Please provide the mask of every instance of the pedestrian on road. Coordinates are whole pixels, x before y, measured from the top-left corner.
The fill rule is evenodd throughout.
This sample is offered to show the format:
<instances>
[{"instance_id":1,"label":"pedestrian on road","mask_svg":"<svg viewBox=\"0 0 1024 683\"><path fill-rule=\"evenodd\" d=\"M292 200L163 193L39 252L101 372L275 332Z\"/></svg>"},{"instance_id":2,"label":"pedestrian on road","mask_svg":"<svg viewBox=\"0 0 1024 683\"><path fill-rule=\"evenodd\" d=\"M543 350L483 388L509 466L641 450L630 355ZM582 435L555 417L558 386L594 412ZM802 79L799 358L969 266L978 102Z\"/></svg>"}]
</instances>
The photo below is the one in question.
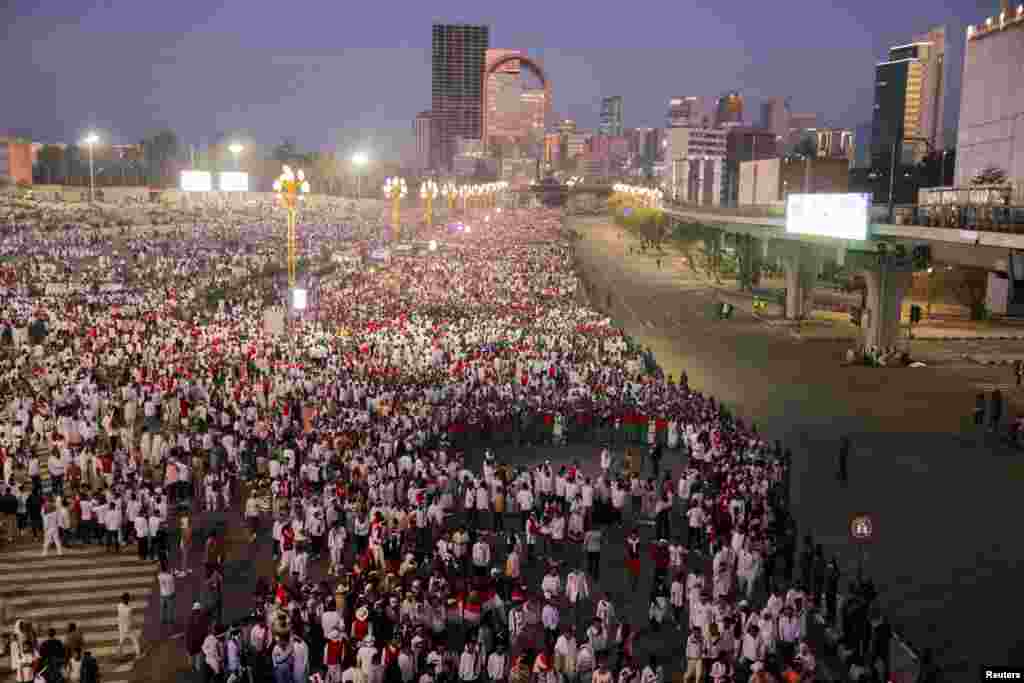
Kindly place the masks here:
<instances>
[{"instance_id":1,"label":"pedestrian on road","mask_svg":"<svg viewBox=\"0 0 1024 683\"><path fill-rule=\"evenodd\" d=\"M844 436L841 440L838 461L838 469L837 476L839 481L843 484L848 483L848 460L851 449L851 442L848 436Z\"/></svg>"},{"instance_id":2,"label":"pedestrian on road","mask_svg":"<svg viewBox=\"0 0 1024 683\"><path fill-rule=\"evenodd\" d=\"M1003 401L1001 391L997 388L992 395L990 405L990 427L993 432L997 431L999 427L1001 419L1003 407Z\"/></svg>"},{"instance_id":3,"label":"pedestrian on road","mask_svg":"<svg viewBox=\"0 0 1024 683\"><path fill-rule=\"evenodd\" d=\"M976 399L976 405L974 413L974 421L976 426L983 426L985 422L986 402L986 395L982 392L977 394Z\"/></svg>"},{"instance_id":4,"label":"pedestrian on road","mask_svg":"<svg viewBox=\"0 0 1024 683\"><path fill-rule=\"evenodd\" d=\"M131 642L135 653L136 658L141 657L141 649L137 635L135 634L133 620L133 611L130 604L131 598L129 593L125 593L121 595L121 600L116 609L117 613L118 637L118 657L122 655L124 642L127 640Z\"/></svg>"},{"instance_id":5,"label":"pedestrian on road","mask_svg":"<svg viewBox=\"0 0 1024 683\"><path fill-rule=\"evenodd\" d=\"M175 580L166 563L162 563L160 572L158 574L158 580L160 592L160 623L173 625L175 612L174 608L175 604Z\"/></svg>"},{"instance_id":6,"label":"pedestrian on road","mask_svg":"<svg viewBox=\"0 0 1024 683\"><path fill-rule=\"evenodd\" d=\"M58 555L63 555L63 548L59 532L59 514L57 510L46 504L43 514L44 535L42 556L45 557L51 544L56 546Z\"/></svg>"}]
</instances>

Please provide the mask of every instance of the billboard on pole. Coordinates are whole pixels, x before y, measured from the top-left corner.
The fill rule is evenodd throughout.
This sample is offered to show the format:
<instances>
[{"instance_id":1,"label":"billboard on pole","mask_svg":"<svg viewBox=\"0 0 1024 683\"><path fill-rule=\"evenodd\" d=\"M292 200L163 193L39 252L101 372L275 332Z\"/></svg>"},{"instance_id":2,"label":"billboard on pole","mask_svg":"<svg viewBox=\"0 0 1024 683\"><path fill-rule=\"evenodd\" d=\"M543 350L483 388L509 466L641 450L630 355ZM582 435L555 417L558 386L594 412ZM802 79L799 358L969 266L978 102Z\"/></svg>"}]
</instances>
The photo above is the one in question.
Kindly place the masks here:
<instances>
[{"instance_id":1,"label":"billboard on pole","mask_svg":"<svg viewBox=\"0 0 1024 683\"><path fill-rule=\"evenodd\" d=\"M787 196L786 211L786 232L851 240L867 240L868 232L871 199L869 194L791 194Z\"/></svg>"},{"instance_id":2,"label":"billboard on pole","mask_svg":"<svg viewBox=\"0 0 1024 683\"><path fill-rule=\"evenodd\" d=\"M228 192L247 192L249 188L249 183L248 174L243 172L221 172L218 179L220 190Z\"/></svg>"},{"instance_id":3,"label":"billboard on pole","mask_svg":"<svg viewBox=\"0 0 1024 683\"><path fill-rule=\"evenodd\" d=\"M210 173L205 171L183 170L180 176L180 186L182 191L191 192L208 192L212 190L212 177Z\"/></svg>"}]
</instances>

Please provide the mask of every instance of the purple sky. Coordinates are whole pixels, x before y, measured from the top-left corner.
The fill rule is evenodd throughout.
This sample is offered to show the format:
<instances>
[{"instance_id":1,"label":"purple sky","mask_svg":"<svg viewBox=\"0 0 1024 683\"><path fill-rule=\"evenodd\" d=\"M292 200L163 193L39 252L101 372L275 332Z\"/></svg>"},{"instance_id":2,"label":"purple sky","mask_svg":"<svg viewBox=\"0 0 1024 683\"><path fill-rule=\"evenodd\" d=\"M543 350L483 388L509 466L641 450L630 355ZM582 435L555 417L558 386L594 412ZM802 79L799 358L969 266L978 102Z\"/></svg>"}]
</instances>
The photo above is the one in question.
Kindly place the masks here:
<instances>
[{"instance_id":1,"label":"purple sky","mask_svg":"<svg viewBox=\"0 0 1024 683\"><path fill-rule=\"evenodd\" d=\"M5 97L0 112L0 128L29 133L37 141L72 141L91 125L113 141L134 142L158 126L171 126L185 143L201 144L223 131L246 130L266 145L291 135L305 148L364 146L380 158L408 149L413 115L430 106L430 26L436 21L490 24L492 47L525 48L542 59L554 86L554 112L576 118L582 127L595 127L600 96L623 95L626 126L662 126L670 95L713 95L739 88L748 98L748 119L758 116L757 98L789 94L796 110L817 112L825 123L853 126L870 120L874 66L889 45L903 43L932 24L947 25L947 130L956 127L964 27L998 11L998 4L972 1L861 0L841 6L805 0L700 4L644 0L623 3L443 0L439 2L322 2L95 0L10 0L0 6L0 23L7 28L0 47Z\"/></svg>"}]
</instances>

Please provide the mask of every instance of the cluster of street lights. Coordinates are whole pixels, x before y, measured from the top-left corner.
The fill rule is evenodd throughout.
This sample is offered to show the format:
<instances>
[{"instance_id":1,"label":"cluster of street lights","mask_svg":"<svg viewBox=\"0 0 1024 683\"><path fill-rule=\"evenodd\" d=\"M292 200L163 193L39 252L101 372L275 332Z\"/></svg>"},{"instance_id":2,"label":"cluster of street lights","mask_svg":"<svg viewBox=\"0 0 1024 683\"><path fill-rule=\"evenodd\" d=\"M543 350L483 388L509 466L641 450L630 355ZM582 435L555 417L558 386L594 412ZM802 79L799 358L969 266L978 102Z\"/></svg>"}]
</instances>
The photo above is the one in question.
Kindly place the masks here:
<instances>
[{"instance_id":1,"label":"cluster of street lights","mask_svg":"<svg viewBox=\"0 0 1024 683\"><path fill-rule=\"evenodd\" d=\"M660 207L664 196L662 189L640 186L636 186L619 183L613 186L613 191L617 194L631 198L641 203L641 205L651 207Z\"/></svg>"},{"instance_id":2,"label":"cluster of street lights","mask_svg":"<svg viewBox=\"0 0 1024 683\"><path fill-rule=\"evenodd\" d=\"M503 181L488 183L457 186L450 181L439 185L435 180L427 179L420 184L419 195L424 202L424 220L428 226L433 224L433 201L441 195L447 199L449 211L454 211L457 201L462 200L462 210L466 212L473 208L488 208L495 207L499 196L508 189L509 184ZM408 186L404 177L388 177L383 187L384 196L392 201L392 222L395 239L400 236L400 200L408 195Z\"/></svg>"}]
</instances>

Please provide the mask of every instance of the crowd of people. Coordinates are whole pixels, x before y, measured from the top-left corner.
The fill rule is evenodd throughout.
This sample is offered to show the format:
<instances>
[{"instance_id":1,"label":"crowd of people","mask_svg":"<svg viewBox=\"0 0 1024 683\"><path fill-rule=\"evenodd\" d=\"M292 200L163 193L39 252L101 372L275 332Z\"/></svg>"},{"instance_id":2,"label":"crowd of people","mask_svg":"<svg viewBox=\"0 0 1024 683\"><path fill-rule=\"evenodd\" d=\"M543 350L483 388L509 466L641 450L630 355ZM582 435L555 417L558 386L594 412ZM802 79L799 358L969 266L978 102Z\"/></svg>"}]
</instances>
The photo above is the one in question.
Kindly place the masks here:
<instances>
[{"instance_id":1,"label":"crowd of people","mask_svg":"<svg viewBox=\"0 0 1024 683\"><path fill-rule=\"evenodd\" d=\"M556 683L664 683L678 671L686 681L813 681L821 668L808 639L818 619L839 634L851 660L867 678L888 649L872 641L870 585L843 599L838 567L808 535L800 544L788 509L789 455L715 402L661 371L653 357L585 301L557 211L496 210L419 234L430 250L383 249L377 222L351 219L331 208L305 213L301 227L309 274L339 251L376 256L365 268L302 275L316 293L307 310L293 310L281 274L259 275L281 248L271 218L226 212L161 233L125 236L117 252L73 229L48 233L46 250L26 253L0 306L5 351L0 362L0 457L10 539L35 537L46 551L72 543L102 542L114 553L129 544L160 566L161 623L186 625L185 641L195 672L214 682L248 673L256 681L356 683ZM223 537L211 536L202 567L187 566L196 515L237 508L254 540L273 542L273 563L253 600L253 618L224 625ZM126 287L46 296L46 279L77 270L75 260L101 257L123 265ZM11 639L12 668L27 682L44 666L33 627L19 620ZM202 590L189 615L175 614L175 594L183 576L202 571ZM240 278L210 276L236 266L239 252L264 259ZM61 666L71 680L83 680L79 655L67 649ZM285 309L283 329L269 323L277 305ZM3 239L25 239L17 229L7 229ZM110 275L94 266L86 280ZM132 640L129 618L119 640Z\"/></svg>"}]
</instances>

